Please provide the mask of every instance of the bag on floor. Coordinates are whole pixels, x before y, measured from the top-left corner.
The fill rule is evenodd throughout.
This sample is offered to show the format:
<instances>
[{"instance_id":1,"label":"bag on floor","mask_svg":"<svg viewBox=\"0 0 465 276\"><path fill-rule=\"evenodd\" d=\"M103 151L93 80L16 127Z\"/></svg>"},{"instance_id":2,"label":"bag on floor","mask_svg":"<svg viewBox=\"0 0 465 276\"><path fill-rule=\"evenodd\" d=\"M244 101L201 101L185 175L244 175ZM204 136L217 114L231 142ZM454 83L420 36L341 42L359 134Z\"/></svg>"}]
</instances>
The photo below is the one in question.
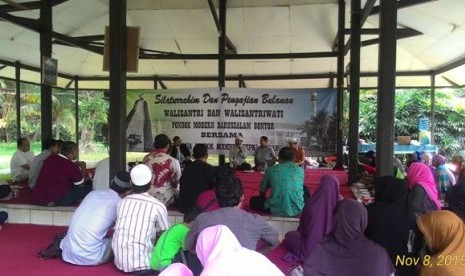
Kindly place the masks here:
<instances>
[{"instance_id":1,"label":"bag on floor","mask_svg":"<svg viewBox=\"0 0 465 276\"><path fill-rule=\"evenodd\" d=\"M61 234L57 235L53 238L52 242L46 249L42 250L38 253L38 257L43 260L59 258L61 258L62 251L60 247L61 240L66 236L66 232Z\"/></svg>"}]
</instances>

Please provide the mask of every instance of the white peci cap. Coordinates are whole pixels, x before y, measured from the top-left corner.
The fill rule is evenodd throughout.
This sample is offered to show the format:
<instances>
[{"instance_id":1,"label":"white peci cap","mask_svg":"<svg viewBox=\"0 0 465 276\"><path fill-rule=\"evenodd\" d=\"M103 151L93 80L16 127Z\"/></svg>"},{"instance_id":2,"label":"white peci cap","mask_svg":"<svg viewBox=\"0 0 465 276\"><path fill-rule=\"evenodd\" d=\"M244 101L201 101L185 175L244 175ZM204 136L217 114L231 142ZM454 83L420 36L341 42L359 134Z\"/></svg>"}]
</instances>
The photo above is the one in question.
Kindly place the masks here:
<instances>
[{"instance_id":1,"label":"white peci cap","mask_svg":"<svg viewBox=\"0 0 465 276\"><path fill-rule=\"evenodd\" d=\"M293 144L298 143L298 140L295 138L290 138L288 141L288 143L292 143Z\"/></svg>"},{"instance_id":2,"label":"white peci cap","mask_svg":"<svg viewBox=\"0 0 465 276\"><path fill-rule=\"evenodd\" d=\"M133 168L132 169L130 173L131 178L131 182L136 186L142 186L146 185L150 183L152 179L152 173L150 169L147 165L143 164L139 164Z\"/></svg>"}]
</instances>

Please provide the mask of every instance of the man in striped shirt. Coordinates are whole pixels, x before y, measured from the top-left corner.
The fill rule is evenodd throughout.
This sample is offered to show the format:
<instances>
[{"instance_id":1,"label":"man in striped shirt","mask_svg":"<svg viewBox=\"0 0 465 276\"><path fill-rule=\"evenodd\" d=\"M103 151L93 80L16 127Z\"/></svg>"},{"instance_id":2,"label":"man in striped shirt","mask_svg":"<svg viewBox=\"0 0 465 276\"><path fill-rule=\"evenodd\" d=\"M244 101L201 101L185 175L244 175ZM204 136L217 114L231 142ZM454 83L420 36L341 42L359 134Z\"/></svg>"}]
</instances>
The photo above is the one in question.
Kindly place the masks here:
<instances>
[{"instance_id":1,"label":"man in striped shirt","mask_svg":"<svg viewBox=\"0 0 465 276\"><path fill-rule=\"evenodd\" d=\"M164 204L155 198L148 194L152 177L152 173L149 167L143 164L134 167L130 172L134 193L122 199L118 206L116 223L112 243L112 247L114 254L114 262L117 268L127 273L135 272L140 273L150 273L150 258L152 253L157 232L161 232L169 228L167 209Z\"/></svg>"}]
</instances>

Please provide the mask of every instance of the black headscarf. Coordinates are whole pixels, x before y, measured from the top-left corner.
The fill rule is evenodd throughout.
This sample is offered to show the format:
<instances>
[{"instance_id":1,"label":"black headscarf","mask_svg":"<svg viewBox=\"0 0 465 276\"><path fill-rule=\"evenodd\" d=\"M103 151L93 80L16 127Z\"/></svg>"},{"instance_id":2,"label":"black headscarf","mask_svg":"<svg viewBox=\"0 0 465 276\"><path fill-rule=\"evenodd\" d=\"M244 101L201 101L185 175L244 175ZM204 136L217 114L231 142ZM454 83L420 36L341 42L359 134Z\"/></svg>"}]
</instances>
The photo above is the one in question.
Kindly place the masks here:
<instances>
[{"instance_id":1,"label":"black headscarf","mask_svg":"<svg viewBox=\"0 0 465 276\"><path fill-rule=\"evenodd\" d=\"M460 183L454 186L453 186L449 194L446 195L446 201L447 201L449 205L449 209L457 215L465 222L465 183Z\"/></svg>"},{"instance_id":2,"label":"black headscarf","mask_svg":"<svg viewBox=\"0 0 465 276\"><path fill-rule=\"evenodd\" d=\"M408 194L408 188L406 184L403 180L396 178L392 176L382 176L384 177L379 177L375 179L374 183L375 189L375 202L378 203L385 203L383 204L390 203L388 204L395 203L399 203L399 201L405 200Z\"/></svg>"},{"instance_id":3,"label":"black headscarf","mask_svg":"<svg viewBox=\"0 0 465 276\"><path fill-rule=\"evenodd\" d=\"M407 214L408 198L408 188L404 181L392 176L384 176L375 179L374 183L375 189L375 203L367 206L368 216L368 225L365 234L369 239L377 243L385 248L394 264L396 256L414 256L408 252L407 243L408 245L410 230L414 230L414 224L409 218ZM401 267L396 267L396 275L410 275L412 269L407 266Z\"/></svg>"}]
</instances>

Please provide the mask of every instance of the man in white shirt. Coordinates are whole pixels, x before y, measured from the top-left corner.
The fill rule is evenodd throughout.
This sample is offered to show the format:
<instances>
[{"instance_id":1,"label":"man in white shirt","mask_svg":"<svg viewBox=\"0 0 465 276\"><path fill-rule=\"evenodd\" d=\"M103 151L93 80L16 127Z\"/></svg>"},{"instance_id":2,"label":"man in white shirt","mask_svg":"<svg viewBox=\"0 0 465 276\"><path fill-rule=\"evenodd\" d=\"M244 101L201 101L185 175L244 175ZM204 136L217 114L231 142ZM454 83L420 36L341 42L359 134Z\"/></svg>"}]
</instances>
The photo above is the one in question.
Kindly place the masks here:
<instances>
[{"instance_id":1,"label":"man in white shirt","mask_svg":"<svg viewBox=\"0 0 465 276\"><path fill-rule=\"evenodd\" d=\"M79 265L90 266L102 264L109 261L112 257L111 238L106 238L107 233L115 223L118 203L131 192L132 188L130 181L130 176L128 172L122 171L117 173L112 182L109 189L93 191L87 195L73 214L67 234L61 242L60 247L62 251L62 257L64 261L72 264Z\"/></svg>"},{"instance_id":2,"label":"man in white shirt","mask_svg":"<svg viewBox=\"0 0 465 276\"><path fill-rule=\"evenodd\" d=\"M58 154L59 149L57 141L53 139L47 139L43 141L42 148L43 151L41 153L34 157L30 165L30 168L28 184L29 185L31 189L35 186L37 179L39 176L44 160L48 158L50 155L54 154Z\"/></svg>"},{"instance_id":3,"label":"man in white shirt","mask_svg":"<svg viewBox=\"0 0 465 276\"><path fill-rule=\"evenodd\" d=\"M19 138L17 141L17 147L18 149L13 155L10 162L10 167L12 180L15 182L25 181L28 180L29 176L30 165L32 161L35 156L33 152L30 149L30 141L26 138Z\"/></svg>"},{"instance_id":4,"label":"man in white shirt","mask_svg":"<svg viewBox=\"0 0 465 276\"><path fill-rule=\"evenodd\" d=\"M151 269L150 263L150 259L154 246L155 239L158 232L166 230L169 226L167 209L164 204L155 198L149 195L148 191L151 185L152 173L149 167L143 164L139 164L133 168L130 172L134 193L122 199L118 206L115 230L112 241L112 247L114 254L114 262L117 268L127 273L137 272L137 274L150 273Z\"/></svg>"},{"instance_id":5,"label":"man in white shirt","mask_svg":"<svg viewBox=\"0 0 465 276\"><path fill-rule=\"evenodd\" d=\"M93 190L95 190L108 189L110 180L109 174L110 176L110 168L109 170L110 164L109 157L108 157L101 160L96 164L94 177L93 180Z\"/></svg>"},{"instance_id":6,"label":"man in white shirt","mask_svg":"<svg viewBox=\"0 0 465 276\"><path fill-rule=\"evenodd\" d=\"M243 146L242 145L243 139L242 135L238 135L235 139L235 144L231 146L229 153L229 156L230 166L235 169L240 170L249 170L251 169L251 165L246 162L246 159L247 155Z\"/></svg>"},{"instance_id":7,"label":"man in white shirt","mask_svg":"<svg viewBox=\"0 0 465 276\"><path fill-rule=\"evenodd\" d=\"M150 189L148 193L159 200L167 206L171 205L175 200L179 193L179 183L181 175L181 169L179 161L169 155L168 152L170 145L170 139L164 134L158 134L154 140L154 150L144 158L143 163L151 169L153 176Z\"/></svg>"}]
</instances>

